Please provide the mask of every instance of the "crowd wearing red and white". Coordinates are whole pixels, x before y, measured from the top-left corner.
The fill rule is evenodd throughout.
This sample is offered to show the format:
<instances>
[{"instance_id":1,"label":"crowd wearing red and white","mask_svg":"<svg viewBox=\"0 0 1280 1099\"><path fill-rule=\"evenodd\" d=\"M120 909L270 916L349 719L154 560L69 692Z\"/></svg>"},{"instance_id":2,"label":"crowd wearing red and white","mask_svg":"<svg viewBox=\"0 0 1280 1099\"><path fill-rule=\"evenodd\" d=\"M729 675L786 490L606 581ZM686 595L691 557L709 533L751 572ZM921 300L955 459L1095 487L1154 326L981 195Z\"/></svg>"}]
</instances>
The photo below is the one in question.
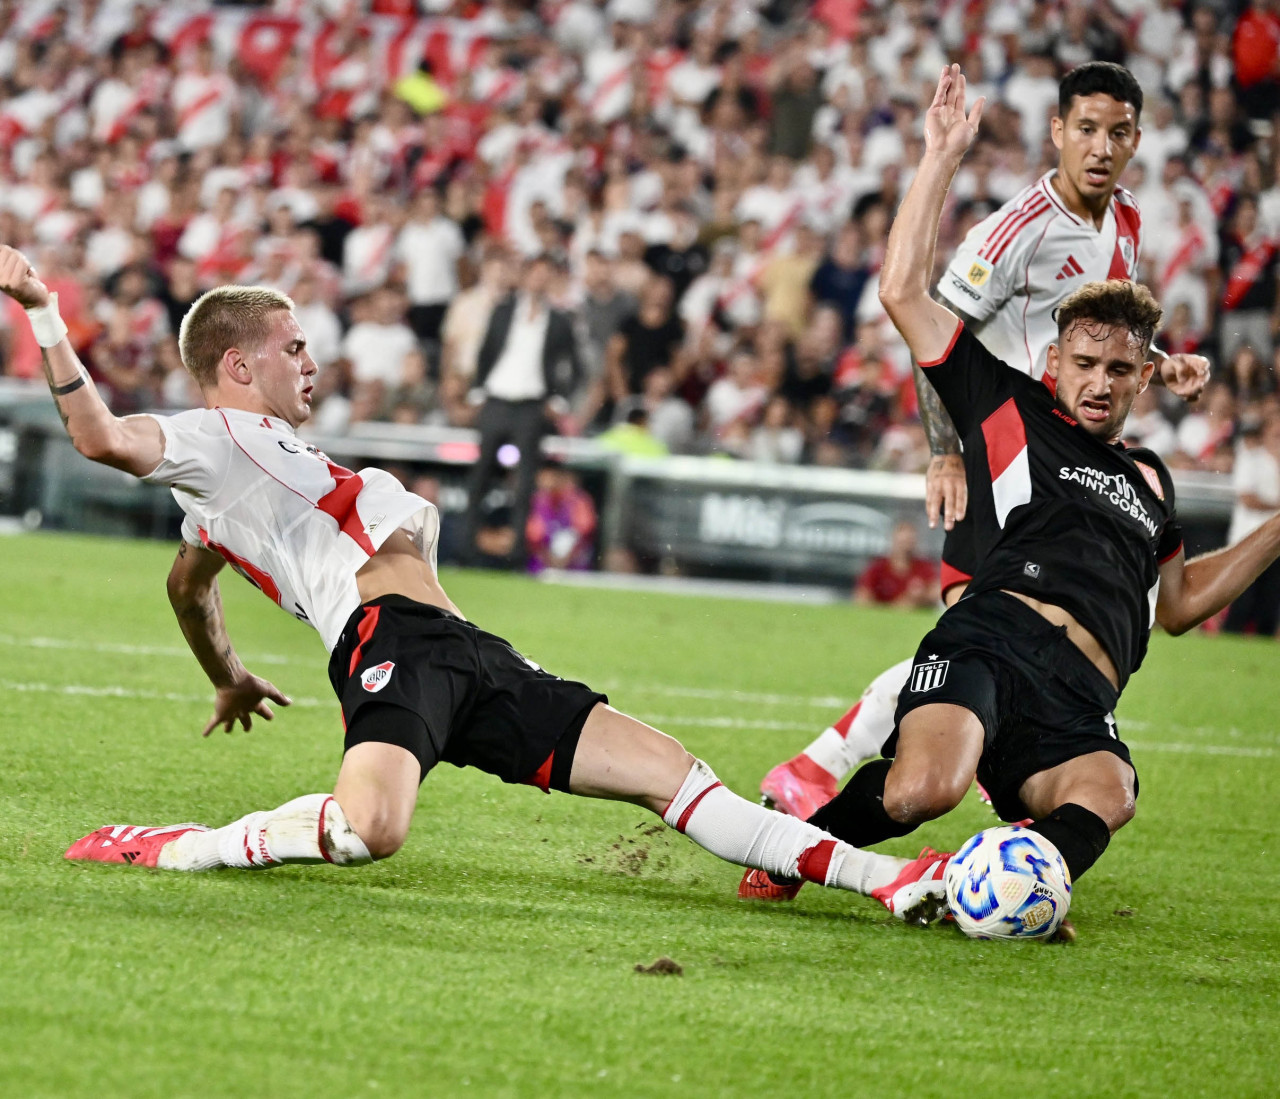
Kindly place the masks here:
<instances>
[{"instance_id":1,"label":"crowd wearing red and white","mask_svg":"<svg viewBox=\"0 0 1280 1099\"><path fill-rule=\"evenodd\" d=\"M574 312L587 375L558 426L563 433L597 433L623 423L651 449L920 472L929 459L906 352L875 294L889 221L921 152L920 123L942 65L959 60L974 94L989 97L981 137L954 185L938 256L945 261L966 230L1057 162L1049 133L1060 75L1087 59L1119 60L1137 75L1147 95L1140 148L1122 182L1137 195L1146 229L1141 271L1166 307L1165 350L1209 353L1217 371L1205 399L1189 409L1154 388L1136 406L1129 433L1177 466L1229 470L1238 444L1237 422L1280 417L1275 378L1280 360L1280 159L1273 111L1280 102L1280 2L949 0L496 0L287 0L258 4L0 1L0 239L26 250L59 300L74 343L118 411L197 405L177 356L175 334L184 310L204 288L229 281L270 285L292 295L321 371L318 426L336 432L361 419L468 426L476 413L467 392L490 309L535 254L555 259L554 305ZM11 302L3 321L5 375L38 376L40 352Z\"/></svg>"}]
</instances>

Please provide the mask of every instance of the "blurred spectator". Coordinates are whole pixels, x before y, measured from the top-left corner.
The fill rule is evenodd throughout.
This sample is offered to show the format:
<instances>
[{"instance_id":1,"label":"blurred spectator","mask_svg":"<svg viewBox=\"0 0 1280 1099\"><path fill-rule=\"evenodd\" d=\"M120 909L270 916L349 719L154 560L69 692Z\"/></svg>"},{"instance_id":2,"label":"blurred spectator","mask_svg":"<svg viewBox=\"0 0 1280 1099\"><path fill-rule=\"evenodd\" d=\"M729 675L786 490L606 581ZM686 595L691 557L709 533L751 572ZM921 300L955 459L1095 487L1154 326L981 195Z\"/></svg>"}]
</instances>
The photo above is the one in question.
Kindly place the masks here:
<instances>
[{"instance_id":1,"label":"blurred spectator","mask_svg":"<svg viewBox=\"0 0 1280 1099\"><path fill-rule=\"evenodd\" d=\"M295 304L294 313L307 339L308 351L322 370L335 361L342 352L342 328L338 316L319 296L315 278L307 273L297 279L292 289L291 296Z\"/></svg>"},{"instance_id":2,"label":"blurred spectator","mask_svg":"<svg viewBox=\"0 0 1280 1099\"><path fill-rule=\"evenodd\" d=\"M407 357L418 349L418 342L412 330L405 322L405 305L403 295L397 290L385 288L376 291L367 298L352 316L361 318L349 328L342 342L342 355L351 361L353 382L358 386L378 384L391 391L405 383Z\"/></svg>"},{"instance_id":3,"label":"blurred spectator","mask_svg":"<svg viewBox=\"0 0 1280 1099\"><path fill-rule=\"evenodd\" d=\"M511 291L513 280L511 260L500 246L492 245L483 253L478 279L473 286L455 296L448 308L442 326L442 376L456 375L470 382L475 373L476 361L494 305Z\"/></svg>"},{"instance_id":4,"label":"blurred spectator","mask_svg":"<svg viewBox=\"0 0 1280 1099\"><path fill-rule=\"evenodd\" d=\"M800 461L804 445L804 435L794 424L794 413L788 400L780 395L774 395L768 400L759 424L751 430L743 456L749 460L777 464L794 464Z\"/></svg>"},{"instance_id":5,"label":"blurred spectator","mask_svg":"<svg viewBox=\"0 0 1280 1099\"><path fill-rule=\"evenodd\" d=\"M1264 360L1270 360L1274 336L1280 328L1280 280L1277 276L1277 243L1262 231L1259 223L1257 199L1250 194L1240 195L1222 240L1221 261L1223 284L1220 350L1222 361L1231 361L1242 344L1250 345Z\"/></svg>"},{"instance_id":6,"label":"blurred spectator","mask_svg":"<svg viewBox=\"0 0 1280 1099\"><path fill-rule=\"evenodd\" d=\"M458 266L465 249L465 241L457 224L441 213L440 197L434 187L428 186L420 190L414 200L408 219L395 241L395 259L403 265L409 301L408 322L419 340L433 345L438 342L445 313L458 288Z\"/></svg>"},{"instance_id":7,"label":"blurred spectator","mask_svg":"<svg viewBox=\"0 0 1280 1099\"><path fill-rule=\"evenodd\" d=\"M1280 415L1273 414L1265 420L1247 419L1242 424L1240 445L1232 478L1236 497L1227 544L1234 545L1247 536L1280 508ZM1229 608L1222 629L1233 633L1253 632L1259 635L1275 637L1280 626L1280 568L1273 562Z\"/></svg>"},{"instance_id":8,"label":"blurred spectator","mask_svg":"<svg viewBox=\"0 0 1280 1099\"><path fill-rule=\"evenodd\" d=\"M815 301L832 305L840 314L844 341L850 341L854 333L856 310L871 272L860 260L862 249L861 233L858 223L850 221L840 226L833 245L814 272L809 287Z\"/></svg>"},{"instance_id":9,"label":"blurred spectator","mask_svg":"<svg viewBox=\"0 0 1280 1099\"><path fill-rule=\"evenodd\" d=\"M635 313L638 303L633 296L617 288L612 281L612 260L598 248L593 248L585 255L582 300L577 312L582 334L581 344L583 368L583 382L571 403L576 419L585 426L595 421L606 401L606 354L608 346L625 321Z\"/></svg>"},{"instance_id":10,"label":"blurred spectator","mask_svg":"<svg viewBox=\"0 0 1280 1099\"><path fill-rule=\"evenodd\" d=\"M645 378L653 371L660 368L670 369L678 380L684 376L685 364L682 347L685 332L683 322L672 313L673 288L669 279L651 275L641 293L638 311L623 321L607 347L606 374L611 399L617 403L643 391Z\"/></svg>"},{"instance_id":11,"label":"blurred spectator","mask_svg":"<svg viewBox=\"0 0 1280 1099\"><path fill-rule=\"evenodd\" d=\"M576 570L590 569L594 562L594 537L597 525L597 514L593 498L579 485L574 472L552 462L539 470L526 530L529 572L536 574L550 568Z\"/></svg>"},{"instance_id":12,"label":"blurred spectator","mask_svg":"<svg viewBox=\"0 0 1280 1099\"><path fill-rule=\"evenodd\" d=\"M666 457L670 452L668 446L650 430L650 416L647 408L642 404L633 404L626 412L624 419L615 423L596 437L597 444L609 451L639 457Z\"/></svg>"},{"instance_id":13,"label":"blurred spectator","mask_svg":"<svg viewBox=\"0 0 1280 1099\"><path fill-rule=\"evenodd\" d=\"M912 609L932 607L939 601L938 571L934 563L918 555L918 534L914 523L904 520L895 524L891 533L889 550L885 555L872 559L860 575L854 589L854 598L857 603L890 605Z\"/></svg>"},{"instance_id":14,"label":"blurred spectator","mask_svg":"<svg viewBox=\"0 0 1280 1099\"><path fill-rule=\"evenodd\" d=\"M516 481L511 506L513 540L507 563L518 564L524 552L524 537L537 468L541 461L540 442L547 429L547 412L563 415L568 411L567 396L575 390L581 369L572 321L568 314L552 307L548 299L555 268L547 257L539 256L526 261L518 293L512 293L494 307L478 356L475 380L483 402L477 421L481 448L468 484L467 546L475 547L483 508L501 447L511 444L518 452L503 465L514 465Z\"/></svg>"}]
</instances>

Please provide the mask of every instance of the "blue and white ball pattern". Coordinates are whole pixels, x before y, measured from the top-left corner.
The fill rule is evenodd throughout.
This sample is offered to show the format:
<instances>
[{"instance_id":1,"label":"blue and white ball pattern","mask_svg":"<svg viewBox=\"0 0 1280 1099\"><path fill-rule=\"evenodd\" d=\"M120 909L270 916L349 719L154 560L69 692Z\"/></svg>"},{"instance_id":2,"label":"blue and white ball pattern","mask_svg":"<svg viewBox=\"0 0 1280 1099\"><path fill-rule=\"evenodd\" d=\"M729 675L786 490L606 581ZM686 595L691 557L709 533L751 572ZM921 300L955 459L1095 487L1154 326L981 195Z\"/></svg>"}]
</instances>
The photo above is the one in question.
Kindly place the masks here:
<instances>
[{"instance_id":1,"label":"blue and white ball pattern","mask_svg":"<svg viewBox=\"0 0 1280 1099\"><path fill-rule=\"evenodd\" d=\"M1015 825L989 828L968 840L950 860L944 877L948 904L958 926L968 936L981 939L1044 939L1053 935L1068 912L1071 894L1070 875L1056 846L1036 832Z\"/></svg>"}]
</instances>

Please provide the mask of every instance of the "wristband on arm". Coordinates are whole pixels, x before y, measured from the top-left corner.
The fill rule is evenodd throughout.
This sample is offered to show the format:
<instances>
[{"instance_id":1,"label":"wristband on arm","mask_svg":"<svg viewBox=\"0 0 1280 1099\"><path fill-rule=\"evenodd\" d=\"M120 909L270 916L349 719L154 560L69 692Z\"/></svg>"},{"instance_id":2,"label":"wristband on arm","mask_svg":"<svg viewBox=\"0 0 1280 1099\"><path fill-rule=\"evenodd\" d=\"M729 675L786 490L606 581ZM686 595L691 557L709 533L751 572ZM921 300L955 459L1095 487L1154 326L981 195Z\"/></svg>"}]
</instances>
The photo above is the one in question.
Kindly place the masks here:
<instances>
[{"instance_id":1,"label":"wristband on arm","mask_svg":"<svg viewBox=\"0 0 1280 1099\"><path fill-rule=\"evenodd\" d=\"M30 321L35 338L41 348L48 349L54 347L68 335L68 329L60 315L58 307L58 296L56 292L50 294L50 299L47 305L25 310Z\"/></svg>"}]
</instances>

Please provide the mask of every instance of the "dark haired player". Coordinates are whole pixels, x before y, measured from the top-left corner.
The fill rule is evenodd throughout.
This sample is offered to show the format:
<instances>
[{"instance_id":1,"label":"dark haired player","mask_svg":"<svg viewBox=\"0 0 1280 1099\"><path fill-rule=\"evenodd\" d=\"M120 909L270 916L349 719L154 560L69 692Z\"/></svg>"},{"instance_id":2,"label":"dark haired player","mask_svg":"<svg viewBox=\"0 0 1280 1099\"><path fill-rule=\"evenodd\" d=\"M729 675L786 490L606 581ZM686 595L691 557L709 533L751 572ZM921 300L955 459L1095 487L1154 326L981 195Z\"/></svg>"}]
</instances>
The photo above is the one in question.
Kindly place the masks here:
<instances>
[{"instance_id":1,"label":"dark haired player","mask_svg":"<svg viewBox=\"0 0 1280 1099\"><path fill-rule=\"evenodd\" d=\"M281 608L317 630L328 652L330 680L341 702L346 737L334 793L311 793L213 829L195 825L102 827L70 846L66 858L192 871L221 867L252 869L291 863L359 864L392 855L406 839L422 779L439 761L474 766L510 782L635 803L724 859L874 896L904 920L937 892L933 853L912 861L854 850L802 821L764 809L731 793L674 739L609 707L603 695L545 672L503 641L466 621L442 589L433 566L439 525L436 509L380 469L345 470L294 433L309 416L316 368L288 297L267 288L227 286L208 291L185 314L178 338L182 361L199 386L206 406L171 416L116 417L107 408L71 347L56 301L20 252L0 245L0 288L27 310L56 406L77 451L97 461L171 488L186 517L167 589L185 638L216 690L214 714L203 732L273 716L269 704L289 701L275 686L245 669L228 638L217 578L228 563Z\"/></svg>"},{"instance_id":2,"label":"dark haired player","mask_svg":"<svg viewBox=\"0 0 1280 1099\"><path fill-rule=\"evenodd\" d=\"M962 439L968 468L988 467L994 475L993 491L976 502L992 511L979 519L1000 529L961 597L924 639L914 658L884 755L858 770L843 791L810 819L848 842L866 845L904 834L954 808L977 775L1004 819L1024 818L1061 851L1073 881L1087 871L1134 812L1138 784L1128 750L1119 737L1112 712L1124 686L1143 661L1153 617L1172 633L1184 632L1230 602L1280 553L1280 514L1233 548L1186 562L1169 474L1155 454L1118 443L1130 408L1155 371L1147 353L1162 312L1146 288L1122 279L1089 283L1066 298L1058 312L1059 339L1046 352L1046 370L1057 391L998 361L953 312L931 298L927 286L941 213L950 181L976 134L982 100L966 115L964 79L956 65L943 72L925 123L926 151L891 232L880 285L881 300L946 407Z\"/></svg>"},{"instance_id":3,"label":"dark haired player","mask_svg":"<svg viewBox=\"0 0 1280 1099\"><path fill-rule=\"evenodd\" d=\"M1139 144L1143 92L1131 72L1113 63L1091 62L1074 69L1059 84L1059 114L1052 122L1052 137L1060 152L1059 165L971 229L938 283L937 295L965 320L966 326L993 355L1037 380L1044 374L1048 348L1059 333L1052 312L1068 293L1090 281L1135 277L1141 244L1141 221L1135 199L1117 183ZM876 677L858 702L798 755L770 770L761 785L768 804L806 818L834 795L839 779L860 761L877 753L892 730L893 714L910 662L902 661ZM959 598L996 531L982 527L968 514L968 493L985 493L989 475L965 476L958 434L933 388L917 373L921 412L934 456L928 469L926 506L931 526L942 516L947 531L942 555L941 588L948 606ZM1164 382L1177 394L1194 399L1208 380L1208 360L1188 355L1165 356L1153 350Z\"/></svg>"}]
</instances>

